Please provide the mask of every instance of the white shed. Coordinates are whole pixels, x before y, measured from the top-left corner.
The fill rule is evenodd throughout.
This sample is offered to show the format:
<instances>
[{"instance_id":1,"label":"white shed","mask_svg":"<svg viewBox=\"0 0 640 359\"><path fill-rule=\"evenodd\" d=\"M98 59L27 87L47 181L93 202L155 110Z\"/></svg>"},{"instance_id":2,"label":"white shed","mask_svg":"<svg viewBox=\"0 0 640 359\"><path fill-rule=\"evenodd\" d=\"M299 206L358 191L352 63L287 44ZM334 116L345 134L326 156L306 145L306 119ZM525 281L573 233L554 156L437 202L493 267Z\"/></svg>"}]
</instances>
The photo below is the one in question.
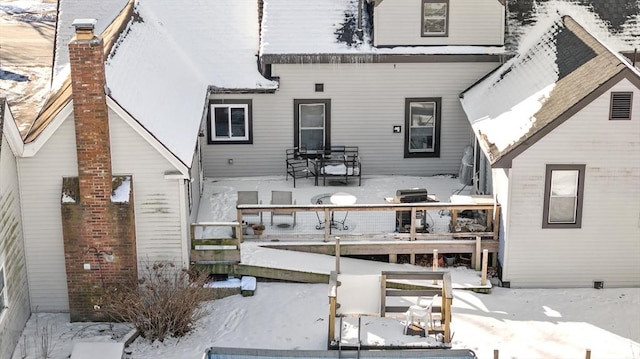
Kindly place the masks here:
<instances>
[{"instance_id":1,"label":"white shed","mask_svg":"<svg viewBox=\"0 0 640 359\"><path fill-rule=\"evenodd\" d=\"M502 207L499 262L502 285L516 287L565 287L640 286L640 72L632 64L594 37L571 17L556 15L552 20L540 24L542 30L528 48L521 49L518 55L463 93L461 100L482 151L491 167L492 192Z\"/></svg>"}]
</instances>

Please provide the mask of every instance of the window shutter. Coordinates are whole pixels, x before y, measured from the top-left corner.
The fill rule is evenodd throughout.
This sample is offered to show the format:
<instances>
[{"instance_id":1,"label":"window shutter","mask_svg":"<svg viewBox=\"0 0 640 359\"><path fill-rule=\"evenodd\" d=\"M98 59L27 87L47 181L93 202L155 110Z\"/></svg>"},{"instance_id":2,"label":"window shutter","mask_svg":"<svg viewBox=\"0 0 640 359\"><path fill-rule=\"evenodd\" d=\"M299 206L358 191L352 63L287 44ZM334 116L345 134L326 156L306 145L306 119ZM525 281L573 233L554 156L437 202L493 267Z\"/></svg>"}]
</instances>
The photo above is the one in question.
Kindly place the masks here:
<instances>
[{"instance_id":1,"label":"window shutter","mask_svg":"<svg viewBox=\"0 0 640 359\"><path fill-rule=\"evenodd\" d=\"M632 92L613 92L611 95L611 101L610 120L630 120L631 116Z\"/></svg>"}]
</instances>

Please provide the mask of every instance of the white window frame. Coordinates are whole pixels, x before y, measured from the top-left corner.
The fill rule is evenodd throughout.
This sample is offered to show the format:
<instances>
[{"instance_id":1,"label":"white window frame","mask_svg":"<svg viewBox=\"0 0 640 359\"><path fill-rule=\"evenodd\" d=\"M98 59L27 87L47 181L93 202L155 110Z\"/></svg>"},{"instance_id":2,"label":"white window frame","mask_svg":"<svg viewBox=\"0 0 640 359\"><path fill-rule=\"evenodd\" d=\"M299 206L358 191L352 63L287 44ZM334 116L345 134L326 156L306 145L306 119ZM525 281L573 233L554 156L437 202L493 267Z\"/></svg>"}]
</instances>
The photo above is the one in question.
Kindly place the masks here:
<instances>
[{"instance_id":1,"label":"white window frame","mask_svg":"<svg viewBox=\"0 0 640 359\"><path fill-rule=\"evenodd\" d=\"M252 109L251 100L211 100L210 103L207 127L208 125L208 144L252 144ZM227 110L227 120L226 118L229 134L219 135L216 132L216 110L221 108ZM240 136L233 136L232 112L235 110L242 110L244 115L244 120L243 124L244 128L244 135Z\"/></svg>"},{"instance_id":2,"label":"white window frame","mask_svg":"<svg viewBox=\"0 0 640 359\"><path fill-rule=\"evenodd\" d=\"M305 149L306 153L310 154L319 153L324 149L330 147L330 113L331 99L295 99L294 102L295 132L294 146ZM322 118L323 122L321 126L311 127L302 127L302 120L303 108L306 106L317 106L322 105L323 111ZM322 130L322 138L320 148L316 149L308 147L305 143L302 143L302 133L306 130L310 130L315 131Z\"/></svg>"},{"instance_id":3,"label":"white window frame","mask_svg":"<svg viewBox=\"0 0 640 359\"><path fill-rule=\"evenodd\" d=\"M421 37L444 36L448 36L448 21L449 13L450 9L448 0L422 0L421 7ZM426 14L428 5L429 6L435 4L444 5L445 13L444 15L433 15L429 16ZM433 31L429 31L426 27L428 20L444 21L443 30L437 32Z\"/></svg>"}]
</instances>

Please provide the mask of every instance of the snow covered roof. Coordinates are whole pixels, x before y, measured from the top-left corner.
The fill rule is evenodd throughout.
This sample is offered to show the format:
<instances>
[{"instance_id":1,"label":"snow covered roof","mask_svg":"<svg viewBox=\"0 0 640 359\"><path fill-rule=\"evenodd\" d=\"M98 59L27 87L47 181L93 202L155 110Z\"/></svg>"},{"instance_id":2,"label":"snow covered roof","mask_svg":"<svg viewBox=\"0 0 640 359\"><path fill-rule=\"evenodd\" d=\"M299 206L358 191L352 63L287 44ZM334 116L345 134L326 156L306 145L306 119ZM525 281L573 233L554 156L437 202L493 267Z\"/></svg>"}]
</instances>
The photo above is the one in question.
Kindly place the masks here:
<instances>
[{"instance_id":1,"label":"snow covered roof","mask_svg":"<svg viewBox=\"0 0 640 359\"><path fill-rule=\"evenodd\" d=\"M377 48L372 45L371 37L372 31L372 22L366 9L361 10L362 22L362 29L358 32L358 5L361 0L325 0L303 1L277 0L264 0L260 55L270 59L274 56L301 55L364 55L359 61L372 61L365 56L378 55L405 55L409 54L422 55L431 55L474 54L489 55L504 54L504 47L500 46L401 46L390 48ZM345 56L336 56L333 60L340 61ZM307 59L314 60L313 56Z\"/></svg>"},{"instance_id":2,"label":"snow covered roof","mask_svg":"<svg viewBox=\"0 0 640 359\"><path fill-rule=\"evenodd\" d=\"M264 78L257 70L257 54L259 45L258 14L257 2L252 0L218 0L214 2L203 0L190 1L189 6L173 1L137 0L127 26L121 33L106 59L106 78L111 97L179 159L186 165L190 167L201 121L206 107L208 89L269 91L276 88L278 83ZM27 136L27 140L33 140L68 101L70 94L68 87L68 63L67 41L59 40L56 47L57 92L52 95L50 103L57 102L56 107L37 119L34 128ZM84 2L62 0L60 7L61 14L65 14L63 22L70 25L74 18L86 18L97 17L87 9ZM120 0L112 0L98 4L96 14L103 14L105 19L98 18L97 32L103 24L109 25L127 2Z\"/></svg>"},{"instance_id":3,"label":"snow covered roof","mask_svg":"<svg viewBox=\"0 0 640 359\"><path fill-rule=\"evenodd\" d=\"M625 76L637 80L640 75L629 63L590 34L571 17L556 14L538 23L523 40L518 54L460 95L462 105L484 152L495 167L510 167L511 159L545 134L568 118L588 102L588 98L605 86L608 81Z\"/></svg>"},{"instance_id":4,"label":"snow covered roof","mask_svg":"<svg viewBox=\"0 0 640 359\"><path fill-rule=\"evenodd\" d=\"M185 164L190 167L201 122L206 105L209 87L260 91L273 90L278 84L263 77L258 71L257 58L259 40L257 0L217 0L213 2L204 0L190 1L188 6L178 1L139 0L136 5L134 17L107 59L106 75L112 98L125 109Z\"/></svg>"},{"instance_id":5,"label":"snow covered roof","mask_svg":"<svg viewBox=\"0 0 640 359\"><path fill-rule=\"evenodd\" d=\"M507 1L507 31L505 39L505 44L509 50L515 50L522 37L539 22L554 16L558 13L570 16L584 27L587 31L606 43L614 50L620 52L631 52L635 49L640 48L640 3L636 0L539 0L535 1Z\"/></svg>"},{"instance_id":6,"label":"snow covered roof","mask_svg":"<svg viewBox=\"0 0 640 359\"><path fill-rule=\"evenodd\" d=\"M76 33L71 23L76 19L87 18L96 19L97 23L94 29L94 33L101 34L108 27L130 0L103 0L99 1L91 0L58 0L59 6L55 40L53 78L57 78L62 73L68 73L69 58L68 45Z\"/></svg>"}]
</instances>

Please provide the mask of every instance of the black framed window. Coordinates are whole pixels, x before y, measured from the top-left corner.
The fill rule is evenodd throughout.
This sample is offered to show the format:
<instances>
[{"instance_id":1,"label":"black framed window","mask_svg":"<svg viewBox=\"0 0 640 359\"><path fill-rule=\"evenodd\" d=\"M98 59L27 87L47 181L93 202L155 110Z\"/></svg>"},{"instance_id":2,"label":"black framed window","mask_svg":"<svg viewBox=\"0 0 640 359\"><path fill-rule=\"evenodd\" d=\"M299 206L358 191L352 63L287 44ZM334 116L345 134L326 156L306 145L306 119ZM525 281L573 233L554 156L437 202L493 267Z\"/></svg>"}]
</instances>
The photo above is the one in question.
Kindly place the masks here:
<instances>
[{"instance_id":1,"label":"black framed window","mask_svg":"<svg viewBox=\"0 0 640 359\"><path fill-rule=\"evenodd\" d=\"M207 121L208 139L209 144L252 144L252 104L251 100L211 100L209 104L209 108Z\"/></svg>"},{"instance_id":2,"label":"black framed window","mask_svg":"<svg viewBox=\"0 0 640 359\"><path fill-rule=\"evenodd\" d=\"M405 158L416 157L439 157L440 145L441 100L441 98L409 98L405 100Z\"/></svg>"},{"instance_id":3,"label":"black framed window","mask_svg":"<svg viewBox=\"0 0 640 359\"><path fill-rule=\"evenodd\" d=\"M585 171L585 165L546 165L543 219L542 228L581 228Z\"/></svg>"},{"instance_id":4,"label":"black framed window","mask_svg":"<svg viewBox=\"0 0 640 359\"><path fill-rule=\"evenodd\" d=\"M436 36L448 36L449 0L422 0L421 36L425 37Z\"/></svg>"},{"instance_id":5,"label":"black framed window","mask_svg":"<svg viewBox=\"0 0 640 359\"><path fill-rule=\"evenodd\" d=\"M306 149L307 153L316 153L326 148L330 147L330 117L331 110L330 106L331 102L329 99L314 99L308 100L304 99L294 100L294 146Z\"/></svg>"}]
</instances>

